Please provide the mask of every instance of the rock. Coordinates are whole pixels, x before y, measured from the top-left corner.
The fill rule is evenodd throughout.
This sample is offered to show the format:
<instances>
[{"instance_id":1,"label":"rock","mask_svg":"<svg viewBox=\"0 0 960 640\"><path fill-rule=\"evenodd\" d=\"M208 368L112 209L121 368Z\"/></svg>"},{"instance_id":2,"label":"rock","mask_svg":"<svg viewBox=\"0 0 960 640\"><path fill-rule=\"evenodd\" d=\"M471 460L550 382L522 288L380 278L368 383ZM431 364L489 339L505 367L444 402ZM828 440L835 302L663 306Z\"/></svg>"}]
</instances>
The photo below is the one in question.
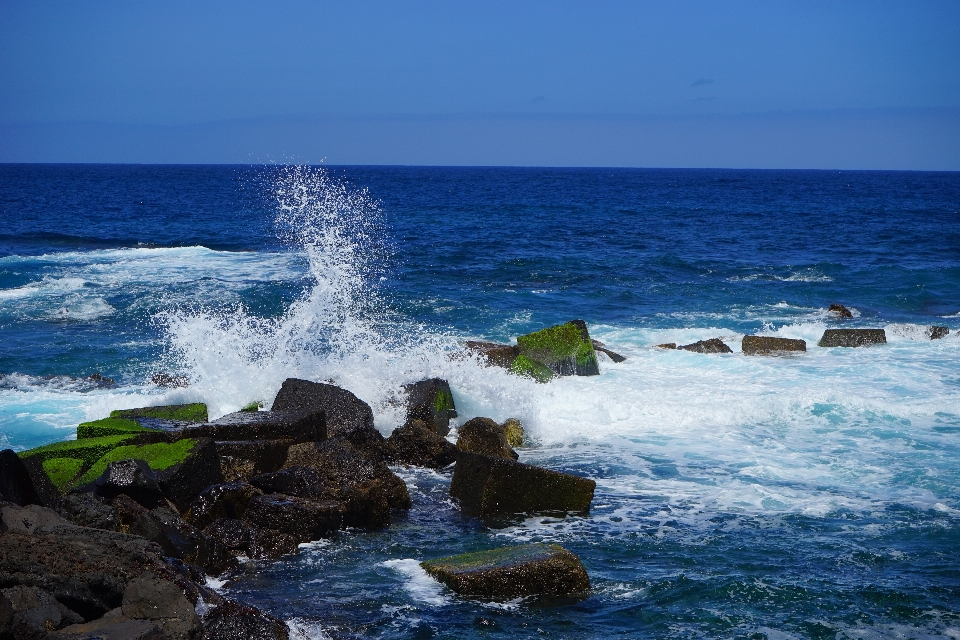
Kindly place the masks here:
<instances>
[{"instance_id":1,"label":"rock","mask_svg":"<svg viewBox=\"0 0 960 640\"><path fill-rule=\"evenodd\" d=\"M120 531L120 520L116 509L109 504L105 503L91 492L71 493L64 497L58 510L61 515L74 525L116 531Z\"/></svg>"},{"instance_id":2,"label":"rock","mask_svg":"<svg viewBox=\"0 0 960 640\"><path fill-rule=\"evenodd\" d=\"M135 420L123 418L107 418L79 424L77 428L77 439L96 438L119 435L137 435L137 434L154 432L155 430L147 429Z\"/></svg>"},{"instance_id":3,"label":"rock","mask_svg":"<svg viewBox=\"0 0 960 640\"><path fill-rule=\"evenodd\" d=\"M240 481L209 486L195 499L183 518L198 528L203 528L215 520L221 518L242 518L251 499L263 495L262 491L256 487L245 482Z\"/></svg>"},{"instance_id":4,"label":"rock","mask_svg":"<svg viewBox=\"0 0 960 640\"><path fill-rule=\"evenodd\" d=\"M186 511L192 502L206 487L223 482L218 451L214 441L206 438L196 439L196 444L183 461L157 472L158 483L165 496L175 504L179 510Z\"/></svg>"},{"instance_id":5,"label":"rock","mask_svg":"<svg viewBox=\"0 0 960 640\"><path fill-rule=\"evenodd\" d=\"M821 347L859 347L874 344L886 344L885 329L826 329L818 345Z\"/></svg>"},{"instance_id":6,"label":"rock","mask_svg":"<svg viewBox=\"0 0 960 640\"><path fill-rule=\"evenodd\" d=\"M510 446L507 441L505 429L490 418L478 417L468 421L458 429L458 439L455 447L462 452L477 453L509 460L516 460L519 456Z\"/></svg>"},{"instance_id":7,"label":"rock","mask_svg":"<svg viewBox=\"0 0 960 640\"><path fill-rule=\"evenodd\" d=\"M804 340L773 337L766 337L747 335L742 340L742 353L745 355L766 355L796 351L806 351L806 344Z\"/></svg>"},{"instance_id":8,"label":"rock","mask_svg":"<svg viewBox=\"0 0 960 640\"><path fill-rule=\"evenodd\" d=\"M0 591L0 638L8 638L11 631L12 620L14 612L12 604Z\"/></svg>"},{"instance_id":9,"label":"rock","mask_svg":"<svg viewBox=\"0 0 960 640\"><path fill-rule=\"evenodd\" d=\"M234 557L223 545L184 520L168 508L160 507L141 514L130 528L130 532L157 544L167 556L180 559L188 563L200 566L212 574L220 574L234 564Z\"/></svg>"},{"instance_id":10,"label":"rock","mask_svg":"<svg viewBox=\"0 0 960 640\"><path fill-rule=\"evenodd\" d=\"M289 635L285 623L254 608L228 601L211 612L205 619L203 624L201 640L288 640Z\"/></svg>"},{"instance_id":11,"label":"rock","mask_svg":"<svg viewBox=\"0 0 960 640\"><path fill-rule=\"evenodd\" d=\"M216 539L228 549L235 553L240 552L246 552L250 549L251 533L250 528L242 521L238 519L228 518L222 518L214 521L208 525L203 530L204 533Z\"/></svg>"},{"instance_id":12,"label":"rock","mask_svg":"<svg viewBox=\"0 0 960 640\"><path fill-rule=\"evenodd\" d=\"M625 361L627 358L606 348L603 342L595 340L591 340L595 351L601 352L608 356L615 363L620 363Z\"/></svg>"},{"instance_id":13,"label":"rock","mask_svg":"<svg viewBox=\"0 0 960 640\"><path fill-rule=\"evenodd\" d=\"M141 418L150 418L175 421L198 423L204 423L208 421L208 415L207 406L203 403L190 403L192 404L170 405L158 406L112 411L109 418L124 418L128 419Z\"/></svg>"},{"instance_id":14,"label":"rock","mask_svg":"<svg viewBox=\"0 0 960 640\"><path fill-rule=\"evenodd\" d=\"M513 362L509 369L510 373L517 376L530 378L539 383L546 383L552 380L555 376L554 372L547 366L526 356L521 354Z\"/></svg>"},{"instance_id":15,"label":"rock","mask_svg":"<svg viewBox=\"0 0 960 640\"><path fill-rule=\"evenodd\" d=\"M559 512L587 512L592 500L596 484L593 480L508 460L472 453L462 452L458 458L450 488L450 495L460 500L461 505L466 513L482 516L515 513Z\"/></svg>"},{"instance_id":16,"label":"rock","mask_svg":"<svg viewBox=\"0 0 960 640\"><path fill-rule=\"evenodd\" d=\"M593 345L584 320L574 320L569 322L537 331L517 338L517 343L520 350L520 356L541 364L550 369L554 374L562 376L575 375L599 375L599 369ZM512 366L517 365L515 360Z\"/></svg>"},{"instance_id":17,"label":"rock","mask_svg":"<svg viewBox=\"0 0 960 640\"><path fill-rule=\"evenodd\" d=\"M279 411L240 411L225 415L211 422L199 424L150 418L139 418L138 422L145 426L165 431L169 438L176 440L188 438L211 438L217 441L274 440L288 439L297 442L302 442L322 440L326 438L326 430L324 413L318 410L299 410Z\"/></svg>"},{"instance_id":18,"label":"rock","mask_svg":"<svg viewBox=\"0 0 960 640\"><path fill-rule=\"evenodd\" d=\"M292 535L273 529L252 529L250 534L249 557L256 559L274 559L286 555L297 554L299 540Z\"/></svg>"},{"instance_id":19,"label":"rock","mask_svg":"<svg viewBox=\"0 0 960 640\"><path fill-rule=\"evenodd\" d=\"M450 432L449 423L450 419L457 416L451 391L447 381L437 378L432 378L404 386L407 396L407 405L406 422L410 423L414 420L421 420L427 427L441 436L445 436Z\"/></svg>"},{"instance_id":20,"label":"rock","mask_svg":"<svg viewBox=\"0 0 960 640\"><path fill-rule=\"evenodd\" d=\"M587 592L590 588L589 577L579 558L567 550L555 544L525 544L486 551L463 554L420 563L426 572L458 594L503 601L518 597L539 594L566 595Z\"/></svg>"},{"instance_id":21,"label":"rock","mask_svg":"<svg viewBox=\"0 0 960 640\"><path fill-rule=\"evenodd\" d=\"M273 529L292 536L299 542L306 542L318 539L340 528L342 524L344 510L340 503L330 500L315 500L280 494L269 494L255 497L250 502L245 512L244 519L250 526L259 529Z\"/></svg>"},{"instance_id":22,"label":"rock","mask_svg":"<svg viewBox=\"0 0 960 640\"><path fill-rule=\"evenodd\" d=\"M70 624L83 623L83 618L56 600L50 592L36 587L20 585L0 590L2 596L10 605L10 618L8 626L14 639L43 638L48 632Z\"/></svg>"},{"instance_id":23,"label":"rock","mask_svg":"<svg viewBox=\"0 0 960 640\"><path fill-rule=\"evenodd\" d=\"M732 353L732 350L718 338L711 339L677 347L677 349L690 351L700 353Z\"/></svg>"},{"instance_id":24,"label":"rock","mask_svg":"<svg viewBox=\"0 0 960 640\"><path fill-rule=\"evenodd\" d=\"M853 318L853 314L843 305L835 303L829 306L828 311L829 312L837 314L841 318Z\"/></svg>"},{"instance_id":25,"label":"rock","mask_svg":"<svg viewBox=\"0 0 960 640\"><path fill-rule=\"evenodd\" d=\"M118 529L125 533L130 533L131 528L136 522L142 514L148 512L147 509L125 494L120 494L112 501L111 505L113 509L119 525ZM89 494L78 494L81 495L91 495Z\"/></svg>"},{"instance_id":26,"label":"rock","mask_svg":"<svg viewBox=\"0 0 960 640\"><path fill-rule=\"evenodd\" d=\"M40 504L41 500L34 486L29 474L20 457L10 449L0 450L0 499L22 506L30 504Z\"/></svg>"},{"instance_id":27,"label":"rock","mask_svg":"<svg viewBox=\"0 0 960 640\"><path fill-rule=\"evenodd\" d=\"M657 348L666 349L671 349L669 350L677 349L677 347L676 343L662 343L664 344L660 344L656 345Z\"/></svg>"},{"instance_id":28,"label":"rock","mask_svg":"<svg viewBox=\"0 0 960 640\"><path fill-rule=\"evenodd\" d=\"M21 507L12 504L0 505L0 530L17 533L32 534L37 528L69 524L62 516L49 508L34 504Z\"/></svg>"},{"instance_id":29,"label":"rock","mask_svg":"<svg viewBox=\"0 0 960 640\"><path fill-rule=\"evenodd\" d=\"M394 430L387 442L386 447L390 460L395 463L439 469L455 462L457 455L457 447L433 430L428 428L422 420L414 420L409 423Z\"/></svg>"},{"instance_id":30,"label":"rock","mask_svg":"<svg viewBox=\"0 0 960 640\"><path fill-rule=\"evenodd\" d=\"M243 480L249 480L252 476L279 470L285 462L288 448L294 441L290 439L272 440L217 441L217 449L221 459L221 471L226 481Z\"/></svg>"},{"instance_id":31,"label":"rock","mask_svg":"<svg viewBox=\"0 0 960 640\"><path fill-rule=\"evenodd\" d=\"M293 496L312 498L319 498L326 494L322 477L315 469L303 466L292 466L276 472L259 475L251 479L251 484L265 493L280 493Z\"/></svg>"},{"instance_id":32,"label":"rock","mask_svg":"<svg viewBox=\"0 0 960 640\"><path fill-rule=\"evenodd\" d=\"M125 617L135 620L148 620L158 626L166 637L172 640L188 640L194 637L199 629L201 623L192 603L186 598L180 588L170 581L152 577L144 577L130 582L125 589L122 601L122 612Z\"/></svg>"},{"instance_id":33,"label":"rock","mask_svg":"<svg viewBox=\"0 0 960 640\"><path fill-rule=\"evenodd\" d=\"M505 422L500 425L503 429L508 443L511 447L519 447L523 445L525 434L520 420L516 418L508 418Z\"/></svg>"},{"instance_id":34,"label":"rock","mask_svg":"<svg viewBox=\"0 0 960 640\"><path fill-rule=\"evenodd\" d=\"M176 376L164 372L160 372L153 375L150 381L154 384L161 387L172 388L181 388L189 386L189 379L185 376Z\"/></svg>"},{"instance_id":35,"label":"rock","mask_svg":"<svg viewBox=\"0 0 960 640\"><path fill-rule=\"evenodd\" d=\"M272 405L272 410L322 410L326 416L327 436L331 438L342 436L367 455L376 458L384 445L385 439L375 428L372 410L369 405L350 392L334 385L291 378L285 380ZM318 441L323 439L314 437L313 441Z\"/></svg>"},{"instance_id":36,"label":"rock","mask_svg":"<svg viewBox=\"0 0 960 640\"><path fill-rule=\"evenodd\" d=\"M488 366L497 366L509 369L516 359L520 354L520 347L513 345L505 345L496 343L479 341L466 341L466 349L470 352L477 354L485 361Z\"/></svg>"},{"instance_id":37,"label":"rock","mask_svg":"<svg viewBox=\"0 0 960 640\"><path fill-rule=\"evenodd\" d=\"M949 328L945 326L932 326L926 331L931 340L941 339L949 334L950 332Z\"/></svg>"},{"instance_id":38,"label":"rock","mask_svg":"<svg viewBox=\"0 0 960 640\"><path fill-rule=\"evenodd\" d=\"M101 476L94 481L95 495L109 501L121 493L127 495L147 509L153 509L163 502L164 496L158 483L156 474L144 460L128 459L109 463Z\"/></svg>"},{"instance_id":39,"label":"rock","mask_svg":"<svg viewBox=\"0 0 960 640\"><path fill-rule=\"evenodd\" d=\"M26 470L41 505L53 508L57 508L61 499L61 492L51 481L47 473L44 469L42 461L37 457L28 457L26 458L20 458Z\"/></svg>"},{"instance_id":40,"label":"rock","mask_svg":"<svg viewBox=\"0 0 960 640\"><path fill-rule=\"evenodd\" d=\"M158 626L147 620L131 620L121 615L101 618L91 622L69 626L44 636L44 640L168 640L168 636L164 634Z\"/></svg>"}]
</instances>

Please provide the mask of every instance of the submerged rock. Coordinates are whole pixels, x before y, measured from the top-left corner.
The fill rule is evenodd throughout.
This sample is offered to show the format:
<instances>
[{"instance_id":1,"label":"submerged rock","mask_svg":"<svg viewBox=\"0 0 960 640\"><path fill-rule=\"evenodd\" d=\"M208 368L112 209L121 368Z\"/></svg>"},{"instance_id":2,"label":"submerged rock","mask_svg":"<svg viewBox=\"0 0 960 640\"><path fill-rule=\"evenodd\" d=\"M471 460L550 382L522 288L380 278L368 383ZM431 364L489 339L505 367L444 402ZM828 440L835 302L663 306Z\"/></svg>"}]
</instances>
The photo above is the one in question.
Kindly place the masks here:
<instances>
[{"instance_id":1,"label":"submerged rock","mask_svg":"<svg viewBox=\"0 0 960 640\"><path fill-rule=\"evenodd\" d=\"M886 344L885 329L827 329L818 344L821 347L859 347L874 344Z\"/></svg>"},{"instance_id":2,"label":"submerged rock","mask_svg":"<svg viewBox=\"0 0 960 640\"><path fill-rule=\"evenodd\" d=\"M625 361L626 357L606 348L605 344L596 340L592 340L592 343L595 350L603 353L609 357L615 363L620 363Z\"/></svg>"},{"instance_id":3,"label":"submerged rock","mask_svg":"<svg viewBox=\"0 0 960 640\"><path fill-rule=\"evenodd\" d=\"M477 417L468 421L458 429L458 439L455 447L460 451L481 454L509 460L516 460L519 456L510 446L507 439L505 427L488 418L482 417Z\"/></svg>"},{"instance_id":4,"label":"submerged rock","mask_svg":"<svg viewBox=\"0 0 960 640\"><path fill-rule=\"evenodd\" d=\"M421 566L426 572L458 594L497 600L509 600L517 597L539 594L566 595L587 592L590 588L589 577L583 565L577 556L560 546L552 544L528 544L465 554L421 562Z\"/></svg>"},{"instance_id":5,"label":"submerged rock","mask_svg":"<svg viewBox=\"0 0 960 640\"><path fill-rule=\"evenodd\" d=\"M386 449L389 460L395 463L440 469L456 461L457 453L457 447L419 420L414 420L409 423L394 430L386 444Z\"/></svg>"},{"instance_id":6,"label":"submerged rock","mask_svg":"<svg viewBox=\"0 0 960 640\"><path fill-rule=\"evenodd\" d=\"M732 353L732 349L724 343L718 338L711 339L690 344L676 347L677 349L701 353Z\"/></svg>"},{"instance_id":7,"label":"submerged rock","mask_svg":"<svg viewBox=\"0 0 960 640\"><path fill-rule=\"evenodd\" d=\"M585 322L581 320L574 320L569 322L537 331L517 338L517 342L520 352L518 359L522 357L546 367L555 374L560 376L579 375L599 375L599 370L593 344L590 338ZM511 366L516 367L516 360Z\"/></svg>"},{"instance_id":8,"label":"submerged rock","mask_svg":"<svg viewBox=\"0 0 960 640\"><path fill-rule=\"evenodd\" d=\"M552 512L588 512L597 483L590 479L486 455L462 452L458 458L450 488L450 495L460 500L461 505L465 512L481 516L490 516L498 514Z\"/></svg>"},{"instance_id":9,"label":"submerged rock","mask_svg":"<svg viewBox=\"0 0 960 640\"><path fill-rule=\"evenodd\" d=\"M949 328L945 326L932 326L927 330L927 334L930 338L932 340L940 339L948 335L950 332Z\"/></svg>"},{"instance_id":10,"label":"submerged rock","mask_svg":"<svg viewBox=\"0 0 960 640\"><path fill-rule=\"evenodd\" d=\"M445 436L450 432L449 424L450 418L456 418L457 414L449 384L444 380L437 378L432 378L404 386L407 396L406 402L407 406L406 422L410 423L414 420L420 420L429 428L441 436Z\"/></svg>"},{"instance_id":11,"label":"submerged rock","mask_svg":"<svg viewBox=\"0 0 960 640\"><path fill-rule=\"evenodd\" d=\"M829 306L828 312L836 314L839 318L853 318L853 313L842 304L834 303Z\"/></svg>"},{"instance_id":12,"label":"submerged rock","mask_svg":"<svg viewBox=\"0 0 960 640\"><path fill-rule=\"evenodd\" d=\"M802 352L806 352L806 344L804 340L773 337L755 336L749 335L743 337L742 344L742 353L745 355L767 355L780 353L797 351Z\"/></svg>"}]
</instances>

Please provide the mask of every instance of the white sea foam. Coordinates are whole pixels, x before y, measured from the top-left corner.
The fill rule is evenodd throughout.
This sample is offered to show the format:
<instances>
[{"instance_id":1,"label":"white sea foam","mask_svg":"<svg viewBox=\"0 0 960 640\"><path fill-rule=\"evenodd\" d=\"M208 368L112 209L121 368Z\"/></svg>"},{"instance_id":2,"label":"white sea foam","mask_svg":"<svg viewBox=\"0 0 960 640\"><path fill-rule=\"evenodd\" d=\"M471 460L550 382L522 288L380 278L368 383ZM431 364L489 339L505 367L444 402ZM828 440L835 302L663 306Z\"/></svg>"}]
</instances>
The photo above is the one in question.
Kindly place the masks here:
<instances>
[{"instance_id":1,"label":"white sea foam","mask_svg":"<svg viewBox=\"0 0 960 640\"><path fill-rule=\"evenodd\" d=\"M442 606L452 602L451 597L445 593L444 587L425 572L420 566L419 560L411 559L396 559L383 562L381 565L405 576L403 587L413 601L432 606Z\"/></svg>"},{"instance_id":2,"label":"white sea foam","mask_svg":"<svg viewBox=\"0 0 960 640\"><path fill-rule=\"evenodd\" d=\"M329 640L331 637L319 622L311 621L301 618L293 618L286 621L289 635L292 640Z\"/></svg>"}]
</instances>

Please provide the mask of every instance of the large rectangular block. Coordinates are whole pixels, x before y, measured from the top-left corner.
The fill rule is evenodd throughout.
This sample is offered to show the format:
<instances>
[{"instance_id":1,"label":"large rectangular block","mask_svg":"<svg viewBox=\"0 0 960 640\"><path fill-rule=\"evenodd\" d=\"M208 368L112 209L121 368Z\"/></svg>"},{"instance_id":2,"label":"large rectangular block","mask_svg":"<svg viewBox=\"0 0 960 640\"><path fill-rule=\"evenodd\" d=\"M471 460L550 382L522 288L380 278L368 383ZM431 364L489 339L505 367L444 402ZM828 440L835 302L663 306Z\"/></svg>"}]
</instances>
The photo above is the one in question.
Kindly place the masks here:
<instances>
[{"instance_id":1,"label":"large rectangular block","mask_svg":"<svg viewBox=\"0 0 960 640\"><path fill-rule=\"evenodd\" d=\"M589 510L596 486L595 481L574 475L480 454L461 452L457 461L450 489L451 496L459 499L465 512L482 516L510 513L564 512L584 512Z\"/></svg>"},{"instance_id":2,"label":"large rectangular block","mask_svg":"<svg viewBox=\"0 0 960 640\"><path fill-rule=\"evenodd\" d=\"M325 411L318 409L306 410L262 411L246 411L231 413L211 422L200 424L149 418L137 418L138 422L146 427L166 431L173 439L206 437L219 441L257 440L273 440L288 439L297 443L323 441L327 436Z\"/></svg>"},{"instance_id":3,"label":"large rectangular block","mask_svg":"<svg viewBox=\"0 0 960 640\"><path fill-rule=\"evenodd\" d=\"M824 333L818 345L821 347L859 347L874 344L886 344L885 329L827 329Z\"/></svg>"},{"instance_id":4,"label":"large rectangular block","mask_svg":"<svg viewBox=\"0 0 960 640\"><path fill-rule=\"evenodd\" d=\"M793 339L747 335L742 340L742 353L745 355L766 355L787 352L806 352L806 341L799 339Z\"/></svg>"}]
</instances>

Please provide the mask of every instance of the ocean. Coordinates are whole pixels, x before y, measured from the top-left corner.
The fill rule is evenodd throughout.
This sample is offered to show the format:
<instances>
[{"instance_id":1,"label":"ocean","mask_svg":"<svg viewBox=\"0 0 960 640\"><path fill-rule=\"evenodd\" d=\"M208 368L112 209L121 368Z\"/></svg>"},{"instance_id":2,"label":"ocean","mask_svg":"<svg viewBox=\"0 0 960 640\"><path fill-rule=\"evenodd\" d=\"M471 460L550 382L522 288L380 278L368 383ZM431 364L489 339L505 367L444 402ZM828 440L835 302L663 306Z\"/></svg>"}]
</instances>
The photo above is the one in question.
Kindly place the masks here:
<instances>
[{"instance_id":1,"label":"ocean","mask_svg":"<svg viewBox=\"0 0 960 640\"><path fill-rule=\"evenodd\" d=\"M521 461L594 478L598 489L589 515L481 520L462 516L448 495L450 473L401 468L414 508L381 532L343 531L278 561L246 562L238 572L210 579L225 593L283 617L299 638L960 638L960 174L906 172L263 166L0 165L0 447L20 450L71 437L77 423L132 406L203 401L215 418L256 400L269 404L287 376L332 381L368 401L385 436L404 420L397 402L403 384L434 376L449 380L461 423L474 416L521 419L531 443L520 450ZM425 576L419 560L529 541L555 541L581 556L594 586L585 597L483 602L462 599ZM501 341L571 319L585 319L592 336L628 358L619 365L600 355L601 374L540 384L456 355L466 339ZM817 348L825 328L885 328L888 344L865 348ZM806 353L752 358L739 352L746 334L804 339ZM655 347L720 337L734 353L709 355ZM158 372L189 377L187 388L163 389L149 381ZM826 310L832 302L848 306L855 317L842 321ZM947 326L951 334L931 341L929 326Z\"/></svg>"}]
</instances>

